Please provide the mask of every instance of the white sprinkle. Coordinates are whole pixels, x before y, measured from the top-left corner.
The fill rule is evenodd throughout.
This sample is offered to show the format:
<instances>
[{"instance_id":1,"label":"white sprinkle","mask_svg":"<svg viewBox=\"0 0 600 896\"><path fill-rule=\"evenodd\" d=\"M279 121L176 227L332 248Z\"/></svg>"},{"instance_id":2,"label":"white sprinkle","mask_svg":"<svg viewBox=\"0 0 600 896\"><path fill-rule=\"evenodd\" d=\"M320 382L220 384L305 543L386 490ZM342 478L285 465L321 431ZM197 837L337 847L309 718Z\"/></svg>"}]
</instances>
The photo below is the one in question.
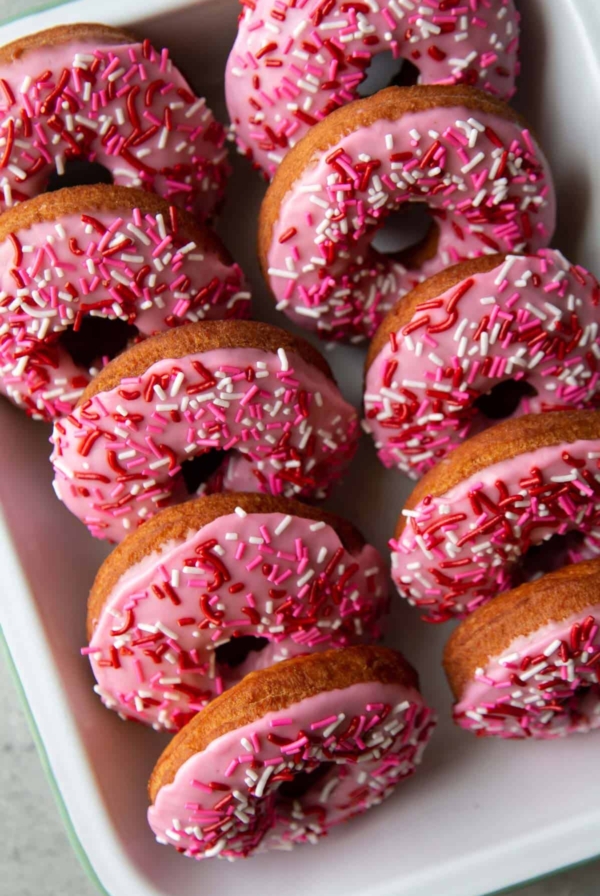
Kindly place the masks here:
<instances>
[{"instance_id":1,"label":"white sprinkle","mask_svg":"<svg viewBox=\"0 0 600 896\"><path fill-rule=\"evenodd\" d=\"M158 631L160 631L166 636L174 640L178 640L178 634L169 628L163 623L157 620L155 627Z\"/></svg>"},{"instance_id":2,"label":"white sprinkle","mask_svg":"<svg viewBox=\"0 0 600 896\"><path fill-rule=\"evenodd\" d=\"M328 726L323 730L323 736L326 740L345 719L345 715L343 712L338 715L337 719Z\"/></svg>"},{"instance_id":3,"label":"white sprinkle","mask_svg":"<svg viewBox=\"0 0 600 896\"><path fill-rule=\"evenodd\" d=\"M262 797L267 783L271 775L275 771L275 766L272 765L265 768L261 776L254 789L254 796L258 798Z\"/></svg>"},{"instance_id":4,"label":"white sprinkle","mask_svg":"<svg viewBox=\"0 0 600 896\"><path fill-rule=\"evenodd\" d=\"M465 174L469 173L472 170L485 159L485 155L482 151L473 157L466 165L461 168L462 173Z\"/></svg>"},{"instance_id":5,"label":"white sprinkle","mask_svg":"<svg viewBox=\"0 0 600 896\"><path fill-rule=\"evenodd\" d=\"M301 578L297 580L297 586L301 588L304 585L314 576L315 572L313 569L309 569Z\"/></svg>"},{"instance_id":6,"label":"white sprinkle","mask_svg":"<svg viewBox=\"0 0 600 896\"><path fill-rule=\"evenodd\" d=\"M288 527L292 520L292 516L287 515L279 522L274 531L275 535L279 535Z\"/></svg>"},{"instance_id":7,"label":"white sprinkle","mask_svg":"<svg viewBox=\"0 0 600 896\"><path fill-rule=\"evenodd\" d=\"M548 657L552 655L555 651L559 649L561 645L560 639L556 639L543 651L544 655Z\"/></svg>"}]
</instances>

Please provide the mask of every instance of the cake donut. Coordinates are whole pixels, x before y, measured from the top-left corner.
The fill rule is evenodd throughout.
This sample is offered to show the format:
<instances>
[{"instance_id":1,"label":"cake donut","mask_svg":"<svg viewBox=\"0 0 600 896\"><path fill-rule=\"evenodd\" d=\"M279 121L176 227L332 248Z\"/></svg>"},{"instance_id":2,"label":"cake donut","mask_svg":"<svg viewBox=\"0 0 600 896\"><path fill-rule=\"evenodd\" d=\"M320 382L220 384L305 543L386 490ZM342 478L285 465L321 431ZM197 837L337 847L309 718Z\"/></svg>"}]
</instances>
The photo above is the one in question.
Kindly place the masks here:
<instances>
[{"instance_id":1,"label":"cake donut","mask_svg":"<svg viewBox=\"0 0 600 896\"><path fill-rule=\"evenodd\" d=\"M495 418L592 405L598 390L600 343L598 334L600 287L595 277L581 267L569 264L556 250L541 250L537 256L488 256L463 262L425 281L397 303L383 321L370 345L366 363L364 406L366 428L374 438L380 460L388 467L395 467L413 477L419 477L469 435L491 424Z\"/></svg>"},{"instance_id":2,"label":"cake donut","mask_svg":"<svg viewBox=\"0 0 600 896\"><path fill-rule=\"evenodd\" d=\"M338 647L379 636L378 620L387 609L387 572L380 554L345 520L290 499L256 494L220 494L203 497L160 512L141 528L130 534L108 557L99 570L88 601L89 656L102 702L122 715L150 724L155 728L178 729L210 701L249 672L297 654Z\"/></svg>"},{"instance_id":3,"label":"cake donut","mask_svg":"<svg viewBox=\"0 0 600 896\"><path fill-rule=\"evenodd\" d=\"M455 630L445 649L444 666L455 697L454 720L460 726L480 736L495 736L503 738L554 738L576 733L585 733L600 726L600 562L596 559L568 566L499 596L494 602L479 609Z\"/></svg>"},{"instance_id":4,"label":"cake donut","mask_svg":"<svg viewBox=\"0 0 600 896\"><path fill-rule=\"evenodd\" d=\"M153 194L137 189L98 184L69 188L38 196L0 215L0 390L35 418L49 420L70 413L90 380L90 365L75 359L77 353L99 360L104 351L97 351L98 319L119 323L117 333L137 339L191 321L249 316L250 304L242 273L215 236L186 213ZM109 340L114 329L105 332Z\"/></svg>"},{"instance_id":5,"label":"cake donut","mask_svg":"<svg viewBox=\"0 0 600 896\"><path fill-rule=\"evenodd\" d=\"M158 760L150 780L148 821L159 842L172 845L180 852L197 860L215 857L236 859L274 848L289 849L299 843L316 843L330 828L379 804L404 779L414 773L436 722L420 694L417 674L401 655L385 647L357 646L292 658L267 669L253 672L198 714L174 738Z\"/></svg>"},{"instance_id":6,"label":"cake donut","mask_svg":"<svg viewBox=\"0 0 600 896\"><path fill-rule=\"evenodd\" d=\"M478 87L507 100L515 93L515 80L518 73L519 17L512 0L498 0L473 4L433 0L427 4L386 2L380 5L356 0L316 0L312 3L278 3L271 0L252 0L243 4L237 36L227 63L225 81L227 104L239 150L270 178L287 151L314 125L334 110L358 98L360 86L375 55L391 52L394 59L405 58L417 67L421 84L464 84Z\"/></svg>"},{"instance_id":7,"label":"cake donut","mask_svg":"<svg viewBox=\"0 0 600 896\"><path fill-rule=\"evenodd\" d=\"M485 254L535 251L549 244L555 228L556 202L551 172L542 152L523 120L508 105L476 89L463 86L419 86L411 88L391 87L337 111L312 128L283 161L262 203L259 224L259 253L263 272L279 308L298 324L316 332L322 338L355 342L373 335L386 312L418 282L459 261ZM433 219L427 236L416 246L393 255L384 255L372 246L373 239L392 211L406 211L414 202L425 206Z\"/></svg>"},{"instance_id":8,"label":"cake donut","mask_svg":"<svg viewBox=\"0 0 600 896\"><path fill-rule=\"evenodd\" d=\"M71 415L54 423L52 460L55 470L54 490L69 509L84 522L95 537L118 541L163 507L187 499L183 462L212 451L212 458L224 457L211 490L263 492L279 495L324 497L330 485L342 474L357 448L359 429L356 410L344 400L323 357L305 341L270 325L243 321L212 321L179 327L136 344L109 363L86 389Z\"/></svg>"},{"instance_id":9,"label":"cake donut","mask_svg":"<svg viewBox=\"0 0 600 896\"><path fill-rule=\"evenodd\" d=\"M390 545L392 552L392 576L401 596L420 609L426 622L443 622L453 617L464 617L496 596L544 570L600 554L600 413L595 411L559 411L548 414L535 414L505 421L465 441L420 480L406 503Z\"/></svg>"},{"instance_id":10,"label":"cake donut","mask_svg":"<svg viewBox=\"0 0 600 896\"><path fill-rule=\"evenodd\" d=\"M228 172L224 128L215 119L205 100L196 96L165 50L156 51L147 40L140 42L126 32L105 25L88 23L64 25L24 37L0 48L0 209L43 192L51 174L63 175L71 162L90 162L103 166L115 184L152 190L203 219L211 216L221 198Z\"/></svg>"}]
</instances>

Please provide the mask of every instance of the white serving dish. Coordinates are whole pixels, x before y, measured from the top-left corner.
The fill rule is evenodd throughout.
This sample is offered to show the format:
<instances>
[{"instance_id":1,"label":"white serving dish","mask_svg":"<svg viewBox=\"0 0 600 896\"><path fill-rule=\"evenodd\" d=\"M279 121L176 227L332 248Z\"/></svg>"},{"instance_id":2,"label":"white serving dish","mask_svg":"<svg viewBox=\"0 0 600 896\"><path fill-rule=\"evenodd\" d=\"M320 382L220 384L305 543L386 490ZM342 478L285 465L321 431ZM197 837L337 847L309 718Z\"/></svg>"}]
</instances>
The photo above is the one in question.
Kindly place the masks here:
<instances>
[{"instance_id":1,"label":"white serving dish","mask_svg":"<svg viewBox=\"0 0 600 896\"><path fill-rule=\"evenodd\" d=\"M420 670L425 693L442 717L420 773L380 809L338 831L320 845L231 865L223 862L194 863L155 843L145 821L147 776L166 741L148 729L124 723L102 708L93 693L89 668L77 651L84 642L85 596L105 549L53 498L46 429L0 403L0 548L1 622L10 653L28 703L66 819L81 857L109 896L197 896L201 894L260 896L343 893L347 896L480 896L588 859L600 853L600 779L597 774L600 734L556 743L498 743L478 741L449 722L450 696L440 669L441 650L449 629L422 625L409 608L396 606L391 642L401 647ZM554 166L560 198L560 224L556 244L573 259L598 270L596 242L600 233L600 186L596 162L599 142L600 72L596 49L600 36L600 7L595 0L520 0L525 23L519 105L528 113ZM237 0L103 0L77 0L0 28L0 45L21 34L64 22L98 20L129 27L171 50L196 87L222 116L223 65L236 28ZM352 487L339 489L330 506L350 516L382 551L410 485L401 475L381 470L366 439L348 479ZM220 230L253 282L258 316L286 325L273 309L256 267L254 250L256 211L264 187L239 158ZM362 351L338 347L329 357L348 399L360 401Z\"/></svg>"}]
</instances>

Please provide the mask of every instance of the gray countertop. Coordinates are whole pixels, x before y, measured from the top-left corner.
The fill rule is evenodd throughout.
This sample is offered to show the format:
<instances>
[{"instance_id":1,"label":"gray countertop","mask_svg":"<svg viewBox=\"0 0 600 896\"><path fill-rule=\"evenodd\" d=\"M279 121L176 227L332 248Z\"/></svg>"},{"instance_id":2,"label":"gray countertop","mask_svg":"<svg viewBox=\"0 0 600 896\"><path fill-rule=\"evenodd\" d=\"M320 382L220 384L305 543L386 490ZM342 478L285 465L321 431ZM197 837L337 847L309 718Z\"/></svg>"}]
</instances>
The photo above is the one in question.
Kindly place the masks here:
<instances>
[{"instance_id":1,"label":"gray countertop","mask_svg":"<svg viewBox=\"0 0 600 896\"><path fill-rule=\"evenodd\" d=\"M93 896L97 891L87 878L70 846L36 751L16 690L4 662L0 659L0 788L0 896ZM600 889L600 862L598 862L514 892L514 896L598 896Z\"/></svg>"}]
</instances>

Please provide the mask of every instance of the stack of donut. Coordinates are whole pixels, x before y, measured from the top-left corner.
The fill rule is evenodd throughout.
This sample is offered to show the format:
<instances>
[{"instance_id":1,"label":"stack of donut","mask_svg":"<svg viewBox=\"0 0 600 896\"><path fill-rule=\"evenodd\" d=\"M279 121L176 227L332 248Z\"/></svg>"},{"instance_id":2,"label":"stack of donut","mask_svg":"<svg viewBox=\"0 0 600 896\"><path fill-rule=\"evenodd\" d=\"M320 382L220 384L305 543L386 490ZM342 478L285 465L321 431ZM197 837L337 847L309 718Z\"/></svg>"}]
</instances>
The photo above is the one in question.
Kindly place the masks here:
<instances>
[{"instance_id":1,"label":"stack of donut","mask_svg":"<svg viewBox=\"0 0 600 896\"><path fill-rule=\"evenodd\" d=\"M228 167L223 128L173 65L167 53L112 27L81 24L31 35L0 50L0 86L4 97L0 133L0 261L0 388L5 396L34 419L51 422L55 493L95 537L118 544L99 570L88 600L88 655L101 701L121 716L177 735L158 762L151 780L149 822L157 837L195 858L246 856L261 850L315 841L333 826L377 804L416 769L436 721L420 693L417 673L399 653L376 645L388 607L388 580L383 558L350 523L307 502L324 499L354 457L360 429L357 411L345 401L323 356L305 340L265 323L250 322L250 299L243 274L210 228L224 196Z\"/></svg>"},{"instance_id":2,"label":"stack of donut","mask_svg":"<svg viewBox=\"0 0 600 896\"><path fill-rule=\"evenodd\" d=\"M88 655L102 704L122 716L175 735L150 777L148 821L158 840L193 858L236 858L317 840L333 826L377 804L415 770L435 724L413 668L398 652L378 645L389 603L385 561L351 524L317 505L348 470L360 436L358 413L343 397L324 358L308 341L274 326L251 321L245 277L209 228L226 193L226 132L163 52L105 25L77 25L32 35L0 50L4 118L0 123L0 260L0 389L31 417L51 422L55 494L95 537L117 544L99 570L88 600ZM399 593L431 623L462 619L447 645L444 663L456 700L455 721L480 735L547 738L600 727L600 335L600 287L592 274L551 248L557 209L552 173L534 133L509 105L519 68L519 17L512 0L403 2L246 0L224 78L233 139L244 156L270 180L258 220L258 261L279 311L326 342L367 342L363 420L382 463L419 481L402 512L391 544L392 576ZM429 230L416 245L386 256L373 243L387 219L419 205L429 212ZM359 97L372 57L389 51L418 70L418 83ZM46 193L78 172L84 183Z\"/></svg>"},{"instance_id":3,"label":"stack of donut","mask_svg":"<svg viewBox=\"0 0 600 896\"><path fill-rule=\"evenodd\" d=\"M0 82L3 89L0 173L0 256L2 263L0 290L0 390L33 418L51 421L70 414L96 371L124 347L146 337L192 321L249 317L249 295L240 269L207 226L223 198L228 171L224 131L203 99L196 96L165 50L160 52L122 31L100 24L66 25L26 37L0 49Z\"/></svg>"},{"instance_id":4,"label":"stack of donut","mask_svg":"<svg viewBox=\"0 0 600 896\"><path fill-rule=\"evenodd\" d=\"M453 3L405 4L321 3L284 6L256 0L246 5L227 70L227 96L237 147L271 180L259 220L259 258L278 308L295 322L329 341L370 342L365 365L364 424L384 465L420 480L402 511L391 546L393 579L400 593L432 623L468 617L451 638L444 661L457 702L454 719L461 725L487 735L548 737L600 727L600 612L592 591L600 547L599 358L600 288L594 276L549 247L555 230L556 204L551 171L533 132L504 101L513 95L517 70L518 16L511 1L481 4L475 17ZM425 206L431 218L428 232L415 246L383 255L372 242L390 214L406 211L411 203ZM416 87L391 87L363 100L357 94L372 56L387 50L416 64L420 77Z\"/></svg>"}]
</instances>

